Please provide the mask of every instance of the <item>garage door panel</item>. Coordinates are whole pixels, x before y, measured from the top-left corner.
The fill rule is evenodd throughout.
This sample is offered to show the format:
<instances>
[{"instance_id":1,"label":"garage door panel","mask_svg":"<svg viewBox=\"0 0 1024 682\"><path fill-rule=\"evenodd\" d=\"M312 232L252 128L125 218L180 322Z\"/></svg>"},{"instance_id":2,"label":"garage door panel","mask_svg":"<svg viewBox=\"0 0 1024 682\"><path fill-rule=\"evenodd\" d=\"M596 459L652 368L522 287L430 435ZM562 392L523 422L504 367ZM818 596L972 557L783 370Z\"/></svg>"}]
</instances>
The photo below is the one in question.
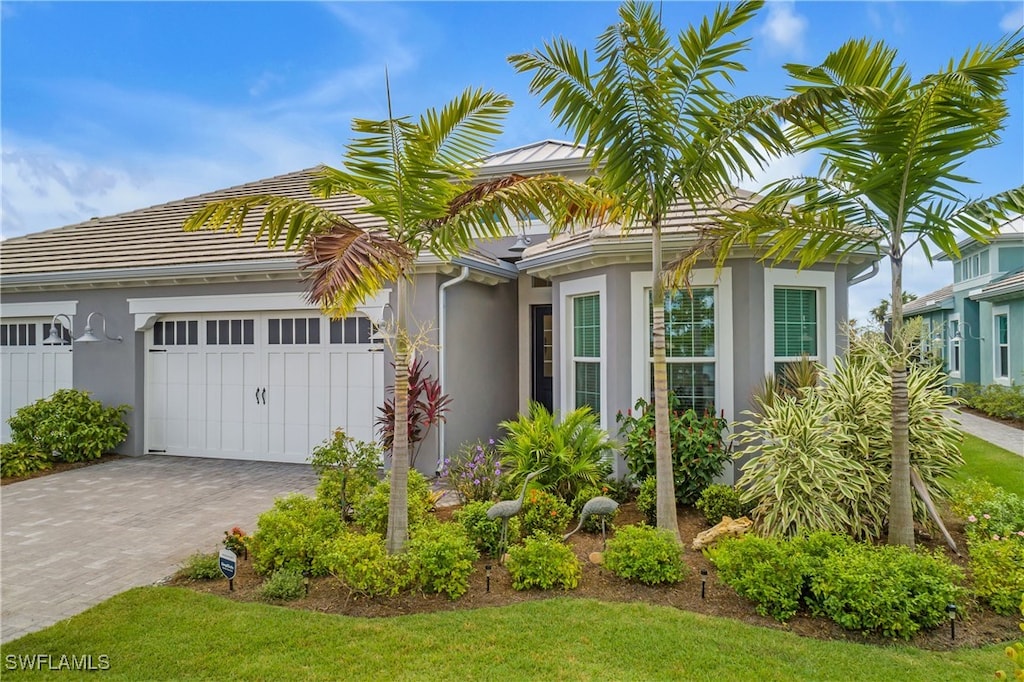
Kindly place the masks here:
<instances>
[{"instance_id":1,"label":"garage door panel","mask_svg":"<svg viewBox=\"0 0 1024 682\"><path fill-rule=\"evenodd\" d=\"M0 442L9 442L10 430L7 420L20 408L42 398L49 397L55 390L72 388L72 356L68 345L44 345L43 325L50 320L5 318L0 325Z\"/></svg>"},{"instance_id":2,"label":"garage door panel","mask_svg":"<svg viewBox=\"0 0 1024 682\"><path fill-rule=\"evenodd\" d=\"M154 362L150 365L147 409L155 415L146 437L149 444L169 435L172 428L181 434L182 444L169 447L167 452L217 457L306 462L314 446L327 439L334 428L341 427L357 438L373 440L373 412L383 392L383 355L368 353L366 323L348 325L356 332L349 338L329 332L328 320L303 313L270 313L234 324L238 316L228 314L191 316L198 331L190 347L166 346L167 355L178 357L173 367ZM156 390L161 383L170 388L172 375L177 381L169 391L180 393L180 406L176 407ZM167 342L167 325L174 324L176 342L181 321L170 315L161 327L162 341Z\"/></svg>"}]
</instances>

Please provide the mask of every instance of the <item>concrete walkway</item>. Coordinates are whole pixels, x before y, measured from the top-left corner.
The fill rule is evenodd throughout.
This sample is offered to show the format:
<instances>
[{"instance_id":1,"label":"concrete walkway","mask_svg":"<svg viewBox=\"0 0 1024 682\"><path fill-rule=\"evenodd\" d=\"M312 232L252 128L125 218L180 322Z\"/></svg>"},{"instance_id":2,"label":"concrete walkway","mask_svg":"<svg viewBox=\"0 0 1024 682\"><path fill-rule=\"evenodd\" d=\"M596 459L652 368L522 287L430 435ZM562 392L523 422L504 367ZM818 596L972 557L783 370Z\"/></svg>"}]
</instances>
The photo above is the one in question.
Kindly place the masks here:
<instances>
[{"instance_id":1,"label":"concrete walkway","mask_svg":"<svg viewBox=\"0 0 1024 682\"><path fill-rule=\"evenodd\" d=\"M174 573L180 563L196 550L213 551L219 548L225 530L237 525L252 533L258 514L270 507L276 497L289 492L313 493L317 478L309 465L248 462L149 455L118 460L7 485L0 490L0 641L6 642L69 617L131 587L152 584Z\"/></svg>"},{"instance_id":2,"label":"concrete walkway","mask_svg":"<svg viewBox=\"0 0 1024 682\"><path fill-rule=\"evenodd\" d=\"M952 417L960 422L963 431L1018 455L1024 458L1024 430L969 413L961 413Z\"/></svg>"}]
</instances>

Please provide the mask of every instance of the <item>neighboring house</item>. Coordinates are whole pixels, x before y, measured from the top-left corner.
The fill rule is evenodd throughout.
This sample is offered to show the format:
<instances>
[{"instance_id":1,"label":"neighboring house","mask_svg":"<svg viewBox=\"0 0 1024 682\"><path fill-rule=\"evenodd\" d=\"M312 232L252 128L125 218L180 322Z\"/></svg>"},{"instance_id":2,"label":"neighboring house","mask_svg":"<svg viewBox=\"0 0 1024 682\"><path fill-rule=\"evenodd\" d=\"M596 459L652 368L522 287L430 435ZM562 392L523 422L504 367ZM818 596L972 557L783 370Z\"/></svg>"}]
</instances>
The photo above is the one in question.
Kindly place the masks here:
<instances>
[{"instance_id":1,"label":"neighboring house","mask_svg":"<svg viewBox=\"0 0 1024 682\"><path fill-rule=\"evenodd\" d=\"M182 232L183 219L209 201L242 194L271 193L308 198L309 169L136 211L6 240L0 255L2 406L4 419L22 405L65 385L88 390L107 403L131 403L129 439L120 451L299 462L336 426L361 439L371 439L376 408L383 401L390 357L374 326L390 317L388 290L347 320L328 320L306 302L294 255L253 243L255 224L242 236ZM560 412L590 404L614 436L617 412L650 395L650 238L648 232L601 228L548 239L545 226L537 221L517 237L479 244L475 251L448 264L421 258L414 279L412 315L429 333L430 345L422 351L454 402L439 442L425 443L416 467L432 474L440 451L451 453L464 441L499 436L496 425L537 400ZM828 264L798 272L795 267L768 268L741 253L715 278L711 264L694 272L692 291L676 291L666 308L671 386L687 406L722 411L729 420L737 418L766 372L807 355L830 367L845 345L838 326L846 319L848 284L873 264L867 256L849 265ZM481 166L480 175L555 172L585 178L589 168L580 148L564 142L545 141L493 155ZM44 346L55 314L67 316L73 328L57 335L78 337L93 311L105 317L107 334L124 341ZM666 255L691 244L704 217L679 207L664 225ZM372 219L355 213L351 197L312 200L367 226ZM103 337L96 315L93 331Z\"/></svg>"},{"instance_id":2,"label":"neighboring house","mask_svg":"<svg viewBox=\"0 0 1024 682\"><path fill-rule=\"evenodd\" d=\"M1019 216L1002 225L999 233L986 245L970 238L959 242L961 257L953 261L953 284L920 297L904 306L906 318L919 317L923 320L922 351L942 358L951 384L964 383L1013 385L1024 381L1024 217Z\"/></svg>"}]
</instances>

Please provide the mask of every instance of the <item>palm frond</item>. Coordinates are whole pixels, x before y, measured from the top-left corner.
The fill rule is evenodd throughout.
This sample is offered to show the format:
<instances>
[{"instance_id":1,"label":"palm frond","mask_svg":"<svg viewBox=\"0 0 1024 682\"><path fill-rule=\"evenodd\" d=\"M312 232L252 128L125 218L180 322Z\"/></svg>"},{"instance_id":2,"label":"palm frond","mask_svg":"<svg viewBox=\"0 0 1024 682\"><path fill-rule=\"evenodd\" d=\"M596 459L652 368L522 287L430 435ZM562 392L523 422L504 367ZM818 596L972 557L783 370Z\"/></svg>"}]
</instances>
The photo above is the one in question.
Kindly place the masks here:
<instances>
[{"instance_id":1,"label":"palm frond","mask_svg":"<svg viewBox=\"0 0 1024 682\"><path fill-rule=\"evenodd\" d=\"M315 235L307 241L298 264L301 270L308 271L306 278L310 302L317 304L331 317L342 317L348 315L366 298L376 293L388 283L406 275L416 256L403 245L384 234L365 231L350 225L338 223L327 233Z\"/></svg>"},{"instance_id":2,"label":"palm frond","mask_svg":"<svg viewBox=\"0 0 1024 682\"><path fill-rule=\"evenodd\" d=\"M259 215L259 227L255 237L256 241L265 241L268 247L273 248L282 243L286 250L298 249L308 236L327 229L334 224L352 225L345 218L323 208L300 199L269 195L254 195L213 202L198 210L186 219L184 226L185 231L197 231L202 229L231 231L239 235L243 233L251 214Z\"/></svg>"}]
</instances>

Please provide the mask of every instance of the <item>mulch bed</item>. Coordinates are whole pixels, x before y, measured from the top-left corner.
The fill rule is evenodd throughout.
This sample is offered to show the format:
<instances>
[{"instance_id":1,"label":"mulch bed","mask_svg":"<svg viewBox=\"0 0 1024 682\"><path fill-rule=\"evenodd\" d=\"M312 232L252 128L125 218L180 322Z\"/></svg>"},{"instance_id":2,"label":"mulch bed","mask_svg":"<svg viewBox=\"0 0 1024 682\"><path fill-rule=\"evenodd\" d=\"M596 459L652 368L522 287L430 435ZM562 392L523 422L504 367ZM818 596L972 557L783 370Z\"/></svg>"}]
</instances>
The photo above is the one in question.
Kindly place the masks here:
<instances>
[{"instance_id":1,"label":"mulch bed","mask_svg":"<svg viewBox=\"0 0 1024 682\"><path fill-rule=\"evenodd\" d=\"M50 475L62 472L113 461L127 457L127 455L111 454L102 455L99 459L83 462L57 462L49 469L34 472L25 476L0 478L0 486Z\"/></svg>"},{"instance_id":2,"label":"mulch bed","mask_svg":"<svg viewBox=\"0 0 1024 682\"><path fill-rule=\"evenodd\" d=\"M601 534L577 533L568 541L583 564L582 580L578 589L567 591L513 591L508 571L494 559L479 559L465 595L454 602L443 596L409 591L392 598L369 598L353 594L332 577L311 579L309 596L280 604L292 608L359 617L390 617L410 614L494 607L556 597L590 598L607 602L642 602L738 620L746 623L825 640L840 640L878 645L891 645L894 640L846 631L828 619L801 614L784 624L758 615L752 603L717 581L714 568L702 554L689 549L689 544L698 533L709 528L703 517L691 508L679 508L679 525L681 536L688 547L683 556L692 573L682 584L665 587L652 587L625 582L603 567L588 562L589 555L602 549ZM955 640L951 641L949 628L944 626L919 634L908 642L912 646L932 650L946 650L1009 641L1019 632L1016 618L1000 616L976 604L960 614L964 619L957 622ZM215 594L237 601L258 601L262 579L252 571L251 562L240 559L233 592L229 592L226 580L194 582L174 577L170 583L205 593ZM632 502L621 506L616 523L622 525L637 523L642 519ZM950 530L959 547L966 548L962 524L954 524ZM920 544L926 547L945 547L941 538L920 537ZM708 570L705 599L701 599L701 569ZM966 557L956 557L947 549L946 554L966 571ZM486 567L491 564L490 592L486 585ZM437 514L443 519L450 516L452 509L441 509Z\"/></svg>"}]
</instances>

